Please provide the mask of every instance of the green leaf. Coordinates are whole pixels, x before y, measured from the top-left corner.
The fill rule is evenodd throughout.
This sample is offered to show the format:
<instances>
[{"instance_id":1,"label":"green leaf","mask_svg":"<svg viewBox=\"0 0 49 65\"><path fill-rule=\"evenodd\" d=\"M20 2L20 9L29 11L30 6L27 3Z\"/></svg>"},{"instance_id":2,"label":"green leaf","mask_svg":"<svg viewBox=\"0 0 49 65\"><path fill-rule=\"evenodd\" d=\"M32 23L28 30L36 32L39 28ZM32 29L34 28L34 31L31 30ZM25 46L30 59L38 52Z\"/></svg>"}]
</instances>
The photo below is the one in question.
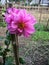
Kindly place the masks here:
<instances>
[{"instance_id":1,"label":"green leaf","mask_svg":"<svg viewBox=\"0 0 49 65\"><path fill-rule=\"evenodd\" d=\"M11 35L8 31L7 29L6 34L6 40L7 38L10 42L11 40Z\"/></svg>"},{"instance_id":2,"label":"green leaf","mask_svg":"<svg viewBox=\"0 0 49 65\"><path fill-rule=\"evenodd\" d=\"M2 56L3 55L2 48L1 46L0 48L0 56Z\"/></svg>"},{"instance_id":3,"label":"green leaf","mask_svg":"<svg viewBox=\"0 0 49 65\"><path fill-rule=\"evenodd\" d=\"M2 48L0 45L0 50L1 52Z\"/></svg>"},{"instance_id":4,"label":"green leaf","mask_svg":"<svg viewBox=\"0 0 49 65\"><path fill-rule=\"evenodd\" d=\"M4 49L8 52L11 50L9 49Z\"/></svg>"},{"instance_id":5,"label":"green leaf","mask_svg":"<svg viewBox=\"0 0 49 65\"><path fill-rule=\"evenodd\" d=\"M19 60L21 64L25 64L25 60L21 57L20 56Z\"/></svg>"},{"instance_id":6,"label":"green leaf","mask_svg":"<svg viewBox=\"0 0 49 65\"><path fill-rule=\"evenodd\" d=\"M9 45L10 43L11 42L7 39L4 41L5 45Z\"/></svg>"},{"instance_id":7,"label":"green leaf","mask_svg":"<svg viewBox=\"0 0 49 65\"><path fill-rule=\"evenodd\" d=\"M6 34L6 39L9 39L7 40L12 41L13 40L14 42L15 38L15 34L10 34L10 33L7 29Z\"/></svg>"},{"instance_id":8,"label":"green leaf","mask_svg":"<svg viewBox=\"0 0 49 65\"><path fill-rule=\"evenodd\" d=\"M33 40L36 41L41 40L45 41L49 41L49 32L45 31L36 31L32 37Z\"/></svg>"},{"instance_id":9,"label":"green leaf","mask_svg":"<svg viewBox=\"0 0 49 65\"><path fill-rule=\"evenodd\" d=\"M2 50L1 52L0 50L0 56L4 55L3 54Z\"/></svg>"},{"instance_id":10,"label":"green leaf","mask_svg":"<svg viewBox=\"0 0 49 65\"><path fill-rule=\"evenodd\" d=\"M0 27L6 27L6 23L4 22L0 22Z\"/></svg>"},{"instance_id":11,"label":"green leaf","mask_svg":"<svg viewBox=\"0 0 49 65\"><path fill-rule=\"evenodd\" d=\"M35 29L39 31L44 31L45 30L45 26L43 24L39 23L38 23L36 24L35 25Z\"/></svg>"},{"instance_id":12,"label":"green leaf","mask_svg":"<svg viewBox=\"0 0 49 65\"><path fill-rule=\"evenodd\" d=\"M13 57L10 56L6 58L6 62L5 65L14 65L13 62Z\"/></svg>"},{"instance_id":13,"label":"green leaf","mask_svg":"<svg viewBox=\"0 0 49 65\"><path fill-rule=\"evenodd\" d=\"M6 30L6 35L8 32L8 30Z\"/></svg>"}]
</instances>

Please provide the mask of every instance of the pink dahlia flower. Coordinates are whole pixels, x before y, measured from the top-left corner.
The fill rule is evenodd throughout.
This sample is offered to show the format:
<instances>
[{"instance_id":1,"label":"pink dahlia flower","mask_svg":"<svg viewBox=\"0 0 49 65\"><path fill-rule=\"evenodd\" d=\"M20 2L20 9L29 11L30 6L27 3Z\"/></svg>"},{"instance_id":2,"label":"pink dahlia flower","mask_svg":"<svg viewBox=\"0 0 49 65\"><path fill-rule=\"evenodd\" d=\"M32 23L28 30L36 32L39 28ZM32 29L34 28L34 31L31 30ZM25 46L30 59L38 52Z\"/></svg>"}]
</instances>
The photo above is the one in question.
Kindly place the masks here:
<instances>
[{"instance_id":1,"label":"pink dahlia flower","mask_svg":"<svg viewBox=\"0 0 49 65\"><path fill-rule=\"evenodd\" d=\"M29 14L24 10L22 9L23 10L19 9L21 10L15 8L14 7L12 11L12 9L8 9L8 13L5 14L5 20L7 24L7 27L9 31L11 34L24 35L26 37L30 36L29 35L34 33L35 31L34 25L36 24L36 19L34 18L35 17Z\"/></svg>"}]
</instances>

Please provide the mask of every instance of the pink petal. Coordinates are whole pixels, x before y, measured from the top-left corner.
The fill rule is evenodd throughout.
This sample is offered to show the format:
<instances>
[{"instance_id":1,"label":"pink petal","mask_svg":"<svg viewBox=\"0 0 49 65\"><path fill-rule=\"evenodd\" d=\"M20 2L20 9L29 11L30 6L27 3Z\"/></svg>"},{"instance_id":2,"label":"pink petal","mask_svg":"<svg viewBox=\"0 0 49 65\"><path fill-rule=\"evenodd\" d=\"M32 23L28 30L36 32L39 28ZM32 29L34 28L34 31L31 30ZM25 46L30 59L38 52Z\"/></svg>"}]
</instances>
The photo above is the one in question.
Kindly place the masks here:
<instances>
[{"instance_id":1,"label":"pink petal","mask_svg":"<svg viewBox=\"0 0 49 65\"><path fill-rule=\"evenodd\" d=\"M24 37L29 37L31 35L27 32L25 32L23 33Z\"/></svg>"},{"instance_id":2,"label":"pink petal","mask_svg":"<svg viewBox=\"0 0 49 65\"><path fill-rule=\"evenodd\" d=\"M12 28L12 27L8 25L7 29L8 27L8 30L13 31L17 30L15 29L17 28Z\"/></svg>"},{"instance_id":3,"label":"pink petal","mask_svg":"<svg viewBox=\"0 0 49 65\"><path fill-rule=\"evenodd\" d=\"M13 16L9 14L6 14L5 16L5 20L8 24L9 23L12 21Z\"/></svg>"},{"instance_id":4,"label":"pink petal","mask_svg":"<svg viewBox=\"0 0 49 65\"><path fill-rule=\"evenodd\" d=\"M12 20L11 26L14 30L14 28L17 29L17 26L15 22L13 21Z\"/></svg>"},{"instance_id":5,"label":"pink petal","mask_svg":"<svg viewBox=\"0 0 49 65\"><path fill-rule=\"evenodd\" d=\"M18 30L19 32L23 32L22 31L19 27Z\"/></svg>"},{"instance_id":6,"label":"pink petal","mask_svg":"<svg viewBox=\"0 0 49 65\"><path fill-rule=\"evenodd\" d=\"M13 8L13 12L17 14L18 14L20 10L15 8Z\"/></svg>"},{"instance_id":7,"label":"pink petal","mask_svg":"<svg viewBox=\"0 0 49 65\"><path fill-rule=\"evenodd\" d=\"M11 14L12 13L12 9L14 8L7 8L7 13Z\"/></svg>"}]
</instances>

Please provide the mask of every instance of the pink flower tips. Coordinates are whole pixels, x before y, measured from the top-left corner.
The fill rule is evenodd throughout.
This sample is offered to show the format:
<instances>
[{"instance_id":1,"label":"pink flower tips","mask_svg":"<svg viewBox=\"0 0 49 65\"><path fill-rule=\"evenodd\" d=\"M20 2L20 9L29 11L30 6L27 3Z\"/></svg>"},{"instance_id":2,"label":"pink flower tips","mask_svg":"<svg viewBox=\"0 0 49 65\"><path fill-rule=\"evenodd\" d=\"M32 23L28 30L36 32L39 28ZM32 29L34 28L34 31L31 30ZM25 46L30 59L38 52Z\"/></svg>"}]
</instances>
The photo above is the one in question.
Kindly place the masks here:
<instances>
[{"instance_id":1,"label":"pink flower tips","mask_svg":"<svg viewBox=\"0 0 49 65\"><path fill-rule=\"evenodd\" d=\"M9 31L11 34L24 35L26 37L27 37L31 34L35 32L35 30L34 26L36 23L36 18L35 20L34 16L32 16L25 11L26 10L20 9L21 10L14 8L6 10L9 12L5 13L5 20L7 24L7 27Z\"/></svg>"}]
</instances>

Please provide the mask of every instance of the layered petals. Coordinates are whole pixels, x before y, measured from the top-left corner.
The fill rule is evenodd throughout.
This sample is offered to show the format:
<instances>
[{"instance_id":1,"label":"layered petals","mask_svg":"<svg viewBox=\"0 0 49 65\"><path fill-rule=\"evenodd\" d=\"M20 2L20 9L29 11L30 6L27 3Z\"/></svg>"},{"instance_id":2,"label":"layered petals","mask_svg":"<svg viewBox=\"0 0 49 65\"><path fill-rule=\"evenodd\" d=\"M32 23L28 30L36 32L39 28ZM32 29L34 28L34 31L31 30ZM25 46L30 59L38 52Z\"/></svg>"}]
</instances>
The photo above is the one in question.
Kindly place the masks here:
<instances>
[{"instance_id":1,"label":"layered petals","mask_svg":"<svg viewBox=\"0 0 49 65\"><path fill-rule=\"evenodd\" d=\"M11 34L24 35L26 37L28 37L35 32L35 30L34 26L37 22L34 16L31 15L26 12L27 11L23 9L19 9L13 8L12 9L10 8L6 10L9 12L7 13L5 13L5 20L7 23L7 27L9 31Z\"/></svg>"}]
</instances>

